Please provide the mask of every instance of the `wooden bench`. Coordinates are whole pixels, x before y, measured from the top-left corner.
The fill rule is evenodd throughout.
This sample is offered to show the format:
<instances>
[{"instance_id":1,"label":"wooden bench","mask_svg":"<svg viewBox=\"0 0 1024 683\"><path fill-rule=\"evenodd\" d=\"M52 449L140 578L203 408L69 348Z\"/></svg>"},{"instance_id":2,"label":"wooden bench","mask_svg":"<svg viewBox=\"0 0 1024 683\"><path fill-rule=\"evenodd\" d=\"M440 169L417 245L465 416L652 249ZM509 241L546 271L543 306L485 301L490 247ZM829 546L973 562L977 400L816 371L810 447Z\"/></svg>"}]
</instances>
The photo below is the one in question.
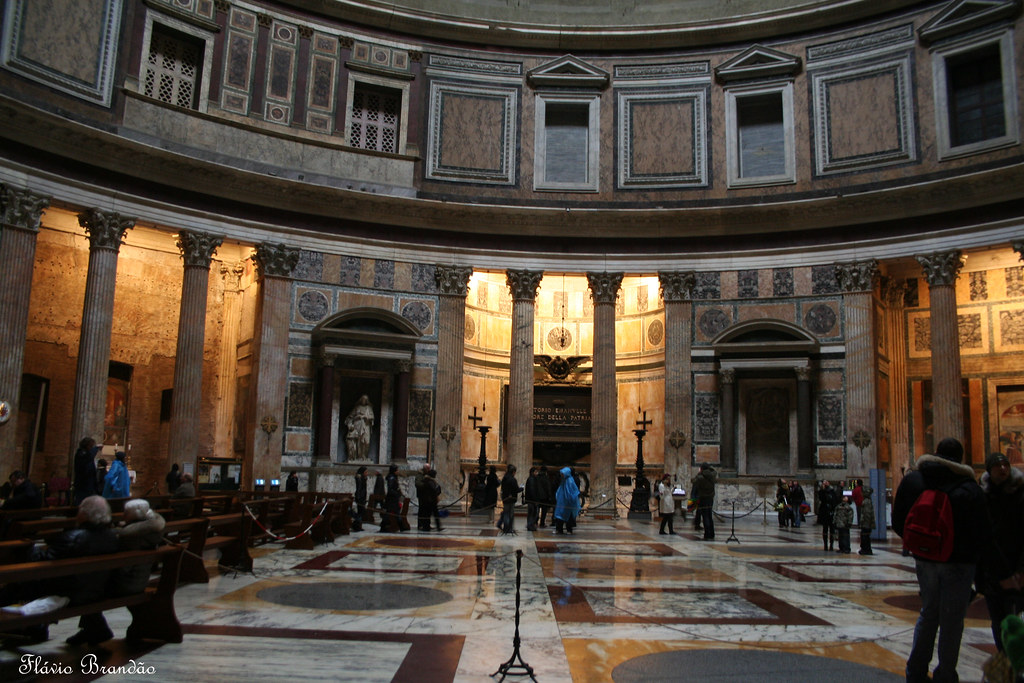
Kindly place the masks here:
<instances>
[{"instance_id":1,"label":"wooden bench","mask_svg":"<svg viewBox=\"0 0 1024 683\"><path fill-rule=\"evenodd\" d=\"M298 513L296 506L298 498L290 496L270 498L262 498L245 501L244 505L257 521L256 527L249 537L250 544L260 541L268 542L276 539L268 533L278 533L284 525L295 521ZM244 510L242 514L248 514Z\"/></svg>"},{"instance_id":2,"label":"wooden bench","mask_svg":"<svg viewBox=\"0 0 1024 683\"><path fill-rule=\"evenodd\" d=\"M76 517L45 517L37 519L30 519L14 521L8 531L8 540L45 538L46 536L76 527L78 523ZM124 519L124 512L111 514L112 523L116 525ZM169 512L165 510L155 510L164 517Z\"/></svg>"},{"instance_id":3,"label":"wooden bench","mask_svg":"<svg viewBox=\"0 0 1024 683\"><path fill-rule=\"evenodd\" d=\"M209 583L209 575L204 558L204 553L208 550L221 550L219 564L236 568L243 571L252 571L253 561L248 551L248 531L251 527L245 524L241 512L215 517L202 517L167 521L163 534L168 541L184 547L185 551L181 562L180 580L184 583Z\"/></svg>"},{"instance_id":4,"label":"wooden bench","mask_svg":"<svg viewBox=\"0 0 1024 683\"><path fill-rule=\"evenodd\" d=\"M299 518L283 526L285 536L292 537L284 544L287 549L313 549L316 544L333 542L332 518L335 505L333 501L328 500L323 502L301 503L298 508Z\"/></svg>"},{"instance_id":5,"label":"wooden bench","mask_svg":"<svg viewBox=\"0 0 1024 683\"><path fill-rule=\"evenodd\" d=\"M0 565L0 585L61 578L84 573L112 571L144 564L152 565L158 562L161 566L159 579L140 593L117 597L105 597L96 601L78 605L72 605L44 614L25 615L11 612L0 612L0 632L12 632L32 626L54 623L64 619L123 607L127 607L133 617L127 632L127 641L134 642L150 639L179 644L183 639L182 629L175 612L173 598L178 579L182 549L174 546L163 546L153 551L128 551L108 554L48 561L25 562Z\"/></svg>"}]
</instances>

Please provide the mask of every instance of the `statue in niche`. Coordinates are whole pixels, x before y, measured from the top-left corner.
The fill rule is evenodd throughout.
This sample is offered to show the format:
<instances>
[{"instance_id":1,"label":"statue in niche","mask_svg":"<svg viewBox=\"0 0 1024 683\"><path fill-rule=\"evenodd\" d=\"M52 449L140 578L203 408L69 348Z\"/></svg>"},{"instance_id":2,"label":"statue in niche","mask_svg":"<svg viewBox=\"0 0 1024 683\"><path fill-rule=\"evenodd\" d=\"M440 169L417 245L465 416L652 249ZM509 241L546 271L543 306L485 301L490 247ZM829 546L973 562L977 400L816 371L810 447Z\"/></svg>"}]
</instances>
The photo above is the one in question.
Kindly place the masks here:
<instances>
[{"instance_id":1,"label":"statue in niche","mask_svg":"<svg viewBox=\"0 0 1024 683\"><path fill-rule=\"evenodd\" d=\"M355 460L368 460L372 428L375 418L374 411L367 395L362 395L345 419L344 423L347 429L346 442L348 458Z\"/></svg>"}]
</instances>

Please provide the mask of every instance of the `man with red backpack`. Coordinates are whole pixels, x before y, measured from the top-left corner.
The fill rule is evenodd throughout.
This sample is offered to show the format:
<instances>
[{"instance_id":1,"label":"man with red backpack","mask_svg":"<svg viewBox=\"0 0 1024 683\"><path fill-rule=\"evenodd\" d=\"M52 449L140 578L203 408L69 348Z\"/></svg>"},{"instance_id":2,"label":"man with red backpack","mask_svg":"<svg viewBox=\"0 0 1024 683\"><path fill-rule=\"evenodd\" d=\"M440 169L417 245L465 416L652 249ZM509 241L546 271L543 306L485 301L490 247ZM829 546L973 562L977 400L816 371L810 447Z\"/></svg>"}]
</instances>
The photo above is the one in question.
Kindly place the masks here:
<instances>
[{"instance_id":1,"label":"man with red backpack","mask_svg":"<svg viewBox=\"0 0 1024 683\"><path fill-rule=\"evenodd\" d=\"M924 455L918 460L917 469L907 474L897 489L892 508L892 527L915 557L922 606L915 629L912 648L906 667L906 680L910 683L928 680L928 669L938 632L938 664L931 679L937 683L955 682L959 680L956 672L965 616L970 600L976 566L983 551L990 543L990 524L983 492L975 480L973 468L962 463L964 448L958 440L946 437L937 445L935 455Z\"/></svg>"}]
</instances>

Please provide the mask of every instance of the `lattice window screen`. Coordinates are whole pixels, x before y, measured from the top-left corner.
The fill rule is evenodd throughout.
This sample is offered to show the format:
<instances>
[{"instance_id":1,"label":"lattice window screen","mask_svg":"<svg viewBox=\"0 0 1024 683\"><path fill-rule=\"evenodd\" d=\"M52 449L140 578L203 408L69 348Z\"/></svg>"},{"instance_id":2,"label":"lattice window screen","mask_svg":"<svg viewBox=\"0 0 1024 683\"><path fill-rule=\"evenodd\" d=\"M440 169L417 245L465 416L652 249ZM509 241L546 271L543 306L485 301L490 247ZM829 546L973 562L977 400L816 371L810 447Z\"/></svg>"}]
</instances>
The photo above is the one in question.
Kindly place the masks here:
<instances>
[{"instance_id":1,"label":"lattice window screen","mask_svg":"<svg viewBox=\"0 0 1024 683\"><path fill-rule=\"evenodd\" d=\"M356 85L353 95L350 138L348 143L353 147L391 153L398 153L399 112L401 101L400 92Z\"/></svg>"},{"instance_id":2,"label":"lattice window screen","mask_svg":"<svg viewBox=\"0 0 1024 683\"><path fill-rule=\"evenodd\" d=\"M202 56L201 47L158 30L154 27L151 39L144 80L144 94L160 101L188 108L195 108L195 97Z\"/></svg>"}]
</instances>

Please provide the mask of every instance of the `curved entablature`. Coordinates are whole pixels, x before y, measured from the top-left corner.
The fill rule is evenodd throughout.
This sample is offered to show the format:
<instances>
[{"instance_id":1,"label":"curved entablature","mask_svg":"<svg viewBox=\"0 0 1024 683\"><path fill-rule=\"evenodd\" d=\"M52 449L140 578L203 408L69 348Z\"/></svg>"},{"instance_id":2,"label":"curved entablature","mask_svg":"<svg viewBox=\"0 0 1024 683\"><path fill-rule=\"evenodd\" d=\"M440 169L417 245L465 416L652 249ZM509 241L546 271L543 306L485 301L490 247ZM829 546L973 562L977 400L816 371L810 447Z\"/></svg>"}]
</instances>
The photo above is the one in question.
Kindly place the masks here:
<instances>
[{"instance_id":1,"label":"curved entablature","mask_svg":"<svg viewBox=\"0 0 1024 683\"><path fill-rule=\"evenodd\" d=\"M382 309L371 307L360 307L342 311L322 321L312 332L313 346L318 349L323 358L347 357L400 360L409 359L422 333L415 325L398 314Z\"/></svg>"},{"instance_id":2,"label":"curved entablature","mask_svg":"<svg viewBox=\"0 0 1024 683\"><path fill-rule=\"evenodd\" d=\"M819 346L818 340L806 330L790 322L776 319L765 319L743 322L729 328L711 342L716 356L759 356L782 353L804 356L817 353Z\"/></svg>"}]
</instances>

